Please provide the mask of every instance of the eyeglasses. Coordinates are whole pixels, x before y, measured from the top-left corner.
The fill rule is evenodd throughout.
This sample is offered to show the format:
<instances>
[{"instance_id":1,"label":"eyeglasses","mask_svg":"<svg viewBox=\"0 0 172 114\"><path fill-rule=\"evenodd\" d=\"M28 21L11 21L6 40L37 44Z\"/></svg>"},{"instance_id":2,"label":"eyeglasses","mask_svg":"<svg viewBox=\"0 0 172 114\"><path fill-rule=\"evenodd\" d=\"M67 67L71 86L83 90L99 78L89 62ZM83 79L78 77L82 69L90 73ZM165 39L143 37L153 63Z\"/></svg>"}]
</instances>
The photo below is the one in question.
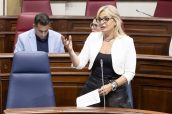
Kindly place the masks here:
<instances>
[{"instance_id":1,"label":"eyeglasses","mask_svg":"<svg viewBox=\"0 0 172 114\"><path fill-rule=\"evenodd\" d=\"M92 23L90 25L91 29L92 27L97 28L98 26L98 24Z\"/></svg>"},{"instance_id":2,"label":"eyeglasses","mask_svg":"<svg viewBox=\"0 0 172 114\"><path fill-rule=\"evenodd\" d=\"M114 19L111 17L111 18L104 16L106 17L101 18L99 17L96 19L98 23L102 23L100 22L107 23L110 19Z\"/></svg>"}]
</instances>

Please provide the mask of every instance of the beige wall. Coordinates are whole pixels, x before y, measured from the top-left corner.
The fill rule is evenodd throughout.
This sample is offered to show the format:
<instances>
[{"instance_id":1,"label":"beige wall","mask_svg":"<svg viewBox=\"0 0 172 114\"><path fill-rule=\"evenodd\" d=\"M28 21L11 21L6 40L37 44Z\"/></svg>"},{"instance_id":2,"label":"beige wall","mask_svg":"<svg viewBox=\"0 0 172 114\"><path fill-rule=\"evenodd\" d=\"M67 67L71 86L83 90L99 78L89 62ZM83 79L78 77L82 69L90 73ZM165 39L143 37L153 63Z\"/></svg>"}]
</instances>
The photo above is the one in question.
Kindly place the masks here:
<instances>
[{"instance_id":1,"label":"beige wall","mask_svg":"<svg viewBox=\"0 0 172 114\"><path fill-rule=\"evenodd\" d=\"M152 2L146 1L135 2L125 1L121 1L117 2L117 7L121 16L126 16L143 17L147 17L147 16L143 14L136 11L136 9L137 9L148 14L153 15L155 10L156 5L156 1L150 1ZM77 1L59 0L57 1L51 1L51 7L53 15L78 15L83 16L85 15L85 11L86 3L85 1ZM7 15L18 15L20 12L20 0L5 0L3 1L6 1L6 11L5 11ZM0 7L0 15L4 14L3 13L2 7ZM1 4L2 3L3 0L0 0Z\"/></svg>"},{"instance_id":2,"label":"beige wall","mask_svg":"<svg viewBox=\"0 0 172 114\"><path fill-rule=\"evenodd\" d=\"M121 16L125 16L142 17L148 17L148 16L142 13L136 11L136 9L146 13L153 16L155 9L156 5L156 1L144 1L136 2L138 1L133 2L129 1L124 1L120 0L122 1L117 2L117 7L119 12ZM84 16L85 14L86 2L84 1L71 1L73 2L68 1L64 2L66 1L53 1L55 2L51 2L51 6L53 14L54 15L79 15Z\"/></svg>"},{"instance_id":3,"label":"beige wall","mask_svg":"<svg viewBox=\"0 0 172 114\"><path fill-rule=\"evenodd\" d=\"M0 1L0 15L3 15L3 7L4 9L3 2L5 1L1 0Z\"/></svg>"},{"instance_id":4,"label":"beige wall","mask_svg":"<svg viewBox=\"0 0 172 114\"><path fill-rule=\"evenodd\" d=\"M7 10L6 13L8 15L16 15L20 14L20 10L21 12L20 7L20 0L7 0L6 7L7 7L6 10Z\"/></svg>"}]
</instances>

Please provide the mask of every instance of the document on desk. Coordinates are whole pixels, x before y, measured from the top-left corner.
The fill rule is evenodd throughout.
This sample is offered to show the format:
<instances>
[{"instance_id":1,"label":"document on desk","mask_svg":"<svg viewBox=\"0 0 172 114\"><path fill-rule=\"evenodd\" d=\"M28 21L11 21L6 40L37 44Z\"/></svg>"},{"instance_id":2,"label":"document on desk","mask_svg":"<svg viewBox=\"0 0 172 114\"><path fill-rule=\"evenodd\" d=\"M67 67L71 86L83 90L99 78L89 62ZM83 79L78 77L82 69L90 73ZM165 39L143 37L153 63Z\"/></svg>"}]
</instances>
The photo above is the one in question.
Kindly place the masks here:
<instances>
[{"instance_id":1,"label":"document on desk","mask_svg":"<svg viewBox=\"0 0 172 114\"><path fill-rule=\"evenodd\" d=\"M95 104L100 103L100 98L99 94L98 89L95 90L90 92L79 97L77 97L76 101L77 107L85 107Z\"/></svg>"}]
</instances>

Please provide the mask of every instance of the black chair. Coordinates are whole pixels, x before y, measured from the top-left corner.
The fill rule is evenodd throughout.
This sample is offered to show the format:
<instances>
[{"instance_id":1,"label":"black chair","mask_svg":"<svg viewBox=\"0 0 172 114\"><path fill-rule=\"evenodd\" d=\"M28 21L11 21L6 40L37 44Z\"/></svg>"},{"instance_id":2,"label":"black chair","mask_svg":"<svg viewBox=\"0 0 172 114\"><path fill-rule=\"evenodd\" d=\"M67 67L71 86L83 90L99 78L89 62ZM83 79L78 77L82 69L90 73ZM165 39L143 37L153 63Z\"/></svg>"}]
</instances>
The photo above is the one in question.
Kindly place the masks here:
<instances>
[{"instance_id":1,"label":"black chair","mask_svg":"<svg viewBox=\"0 0 172 114\"><path fill-rule=\"evenodd\" d=\"M55 101L52 83L51 78L51 74L49 64L48 54L44 52L18 52L14 54L12 68L10 78L9 85L6 108L23 108L42 107L51 107L55 106Z\"/></svg>"}]
</instances>

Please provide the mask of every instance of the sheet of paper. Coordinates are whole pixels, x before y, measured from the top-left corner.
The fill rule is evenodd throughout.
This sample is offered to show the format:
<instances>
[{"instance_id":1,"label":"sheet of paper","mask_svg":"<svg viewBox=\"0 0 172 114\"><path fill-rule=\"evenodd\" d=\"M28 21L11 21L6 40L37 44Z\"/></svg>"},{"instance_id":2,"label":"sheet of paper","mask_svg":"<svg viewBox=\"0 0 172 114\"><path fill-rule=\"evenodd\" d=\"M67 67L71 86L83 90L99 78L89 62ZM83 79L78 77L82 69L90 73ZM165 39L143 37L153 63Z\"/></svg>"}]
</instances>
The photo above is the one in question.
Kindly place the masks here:
<instances>
[{"instance_id":1,"label":"sheet of paper","mask_svg":"<svg viewBox=\"0 0 172 114\"><path fill-rule=\"evenodd\" d=\"M95 104L100 103L100 98L99 94L98 89L95 90L90 92L79 97L77 97L76 101L77 107L85 107Z\"/></svg>"}]
</instances>

